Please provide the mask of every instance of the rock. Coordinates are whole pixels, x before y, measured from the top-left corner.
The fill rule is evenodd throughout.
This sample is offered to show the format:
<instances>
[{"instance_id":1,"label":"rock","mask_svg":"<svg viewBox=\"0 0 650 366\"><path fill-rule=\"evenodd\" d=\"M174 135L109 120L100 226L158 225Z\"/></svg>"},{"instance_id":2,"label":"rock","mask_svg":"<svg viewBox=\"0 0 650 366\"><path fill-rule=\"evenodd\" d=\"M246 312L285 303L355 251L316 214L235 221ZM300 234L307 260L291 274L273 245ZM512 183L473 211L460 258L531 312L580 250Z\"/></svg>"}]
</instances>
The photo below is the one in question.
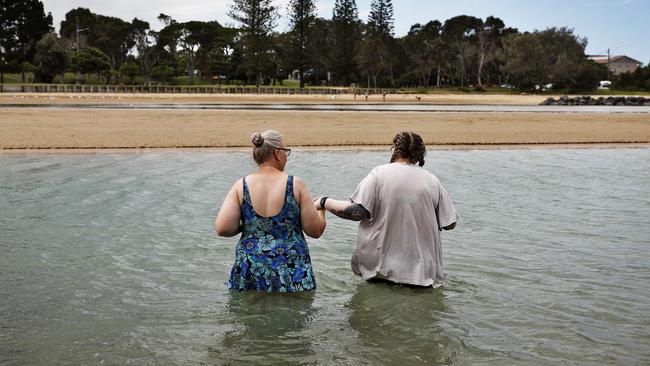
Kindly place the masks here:
<instances>
[{"instance_id":1,"label":"rock","mask_svg":"<svg viewBox=\"0 0 650 366\"><path fill-rule=\"evenodd\" d=\"M650 105L650 98L640 97L624 97L619 96L615 97L611 96L606 98L602 97L595 98L588 95L573 97L569 97L565 95L555 99L551 96L539 104L542 105L578 105L585 106L583 105L616 106L646 106Z\"/></svg>"}]
</instances>

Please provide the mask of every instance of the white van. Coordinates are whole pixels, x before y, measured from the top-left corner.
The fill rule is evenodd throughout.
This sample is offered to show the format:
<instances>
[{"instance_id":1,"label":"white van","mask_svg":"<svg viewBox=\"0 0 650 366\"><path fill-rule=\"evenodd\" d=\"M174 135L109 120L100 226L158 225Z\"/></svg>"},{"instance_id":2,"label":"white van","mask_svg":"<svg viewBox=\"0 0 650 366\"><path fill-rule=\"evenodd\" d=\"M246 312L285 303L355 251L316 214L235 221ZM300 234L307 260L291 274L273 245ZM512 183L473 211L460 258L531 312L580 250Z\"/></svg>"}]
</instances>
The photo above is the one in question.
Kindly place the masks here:
<instances>
[{"instance_id":1,"label":"white van","mask_svg":"<svg viewBox=\"0 0 650 366\"><path fill-rule=\"evenodd\" d=\"M599 82L599 89L609 89L610 86L611 88L612 82L608 80L604 80Z\"/></svg>"}]
</instances>

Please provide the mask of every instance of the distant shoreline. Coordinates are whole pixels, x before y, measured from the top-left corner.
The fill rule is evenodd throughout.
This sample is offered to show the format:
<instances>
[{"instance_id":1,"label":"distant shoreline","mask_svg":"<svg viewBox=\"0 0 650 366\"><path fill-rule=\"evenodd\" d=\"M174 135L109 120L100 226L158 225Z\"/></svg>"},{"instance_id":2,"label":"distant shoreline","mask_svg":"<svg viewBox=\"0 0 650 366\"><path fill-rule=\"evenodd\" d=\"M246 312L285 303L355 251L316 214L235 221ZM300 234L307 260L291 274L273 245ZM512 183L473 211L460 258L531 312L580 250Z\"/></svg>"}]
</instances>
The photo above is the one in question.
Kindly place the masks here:
<instances>
[{"instance_id":1,"label":"distant shoreline","mask_svg":"<svg viewBox=\"0 0 650 366\"><path fill-rule=\"evenodd\" d=\"M112 104L191 103L273 104L287 103L296 104L378 104L434 104L521 105L538 105L549 97L549 95L479 94L387 94L385 102L383 95L369 95L367 102L364 95L343 94L339 95L315 94L295 95L275 94L158 94L136 93L0 93L0 104Z\"/></svg>"},{"instance_id":2,"label":"distant shoreline","mask_svg":"<svg viewBox=\"0 0 650 366\"><path fill-rule=\"evenodd\" d=\"M251 147L160 147L154 148L148 147L144 148L138 147L112 148L6 148L0 148L0 155L7 154L129 154L164 153L182 152L193 153L234 152L250 152ZM476 150L524 150L547 149L641 149L650 148L650 142L628 142L620 143L594 142L592 143L560 143L518 144L485 144L427 145L427 150L432 151L455 150L463 151ZM332 145L310 146L297 146L291 145L293 151L319 151L323 152L344 151L388 151L391 147L387 145L358 145L336 146Z\"/></svg>"}]
</instances>

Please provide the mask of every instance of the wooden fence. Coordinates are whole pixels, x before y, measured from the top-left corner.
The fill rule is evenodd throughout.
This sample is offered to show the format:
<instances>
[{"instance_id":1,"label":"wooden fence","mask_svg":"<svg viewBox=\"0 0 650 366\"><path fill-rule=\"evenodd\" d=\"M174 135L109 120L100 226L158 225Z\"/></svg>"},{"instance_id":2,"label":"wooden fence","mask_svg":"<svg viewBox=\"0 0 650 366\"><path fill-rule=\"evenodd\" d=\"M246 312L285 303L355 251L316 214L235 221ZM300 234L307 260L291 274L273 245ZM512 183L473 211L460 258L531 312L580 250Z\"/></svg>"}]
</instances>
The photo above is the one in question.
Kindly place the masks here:
<instances>
[{"instance_id":1,"label":"wooden fence","mask_svg":"<svg viewBox=\"0 0 650 366\"><path fill-rule=\"evenodd\" d=\"M285 88L265 87L211 86L181 86L159 85L91 85L69 84L0 84L0 92L9 92L18 93L23 92L46 93L142 93L163 94L167 93L188 94L268 94L291 95L330 94L355 94L362 95L366 93L370 95L383 94L393 94L397 93L397 89L333 88Z\"/></svg>"}]
</instances>

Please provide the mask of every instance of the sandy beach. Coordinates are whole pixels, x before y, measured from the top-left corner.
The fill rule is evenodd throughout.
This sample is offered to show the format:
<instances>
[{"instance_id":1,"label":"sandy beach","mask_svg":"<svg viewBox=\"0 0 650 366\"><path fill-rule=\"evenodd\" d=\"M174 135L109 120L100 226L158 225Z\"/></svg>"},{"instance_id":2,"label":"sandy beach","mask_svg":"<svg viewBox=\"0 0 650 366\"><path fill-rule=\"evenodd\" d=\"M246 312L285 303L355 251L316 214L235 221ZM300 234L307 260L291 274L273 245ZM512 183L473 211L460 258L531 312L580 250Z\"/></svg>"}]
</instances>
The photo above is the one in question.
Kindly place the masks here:
<instances>
[{"instance_id":1,"label":"sandy beach","mask_svg":"<svg viewBox=\"0 0 650 366\"><path fill-rule=\"evenodd\" d=\"M0 149L5 152L26 150L69 149L74 150L172 148L229 148L248 147L250 133L271 129L282 131L289 145L307 147L344 147L383 146L389 144L395 133L404 130L418 131L429 146L456 147L481 147L563 145L650 145L650 115L630 113L603 114L585 113L504 113L325 111L212 110L168 109L87 109L82 107L61 109L45 107L69 104L81 105L124 104L264 104L324 104L349 103L366 104L362 96L342 95L334 96L322 95L155 94L68 94L0 93ZM465 94L418 95L419 100L413 95L388 95L385 104L406 104L410 103L476 105L536 105L548 96L531 95ZM369 96L369 103L384 103L381 96ZM9 107L34 103L40 107Z\"/></svg>"}]
</instances>

